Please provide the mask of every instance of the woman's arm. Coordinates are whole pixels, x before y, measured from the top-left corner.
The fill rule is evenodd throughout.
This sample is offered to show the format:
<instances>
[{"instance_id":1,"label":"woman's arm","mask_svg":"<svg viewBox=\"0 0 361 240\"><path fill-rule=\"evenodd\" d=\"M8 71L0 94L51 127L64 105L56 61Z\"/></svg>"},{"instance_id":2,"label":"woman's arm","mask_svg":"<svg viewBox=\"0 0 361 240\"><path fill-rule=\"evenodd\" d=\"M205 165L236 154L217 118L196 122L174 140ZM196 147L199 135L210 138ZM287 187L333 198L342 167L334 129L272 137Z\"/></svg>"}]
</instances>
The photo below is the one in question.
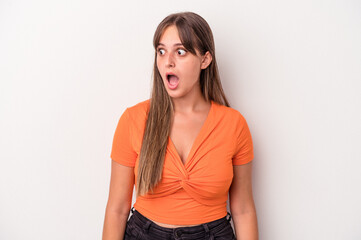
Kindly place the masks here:
<instances>
[{"instance_id":1,"label":"woman's arm","mask_svg":"<svg viewBox=\"0 0 361 240\"><path fill-rule=\"evenodd\" d=\"M131 205L134 183L134 168L130 167L124 166L112 160L111 171L111 176L109 194L108 202L106 208L103 231L103 240L123 240L124 236L125 229Z\"/></svg>"},{"instance_id":2,"label":"woman's arm","mask_svg":"<svg viewBox=\"0 0 361 240\"><path fill-rule=\"evenodd\" d=\"M234 174L232 185L231 185L229 194L230 198L230 208L237 238L237 240L258 240L258 231L256 211L252 191L252 161L248 163L243 165L237 165L233 166L233 170Z\"/></svg>"}]
</instances>

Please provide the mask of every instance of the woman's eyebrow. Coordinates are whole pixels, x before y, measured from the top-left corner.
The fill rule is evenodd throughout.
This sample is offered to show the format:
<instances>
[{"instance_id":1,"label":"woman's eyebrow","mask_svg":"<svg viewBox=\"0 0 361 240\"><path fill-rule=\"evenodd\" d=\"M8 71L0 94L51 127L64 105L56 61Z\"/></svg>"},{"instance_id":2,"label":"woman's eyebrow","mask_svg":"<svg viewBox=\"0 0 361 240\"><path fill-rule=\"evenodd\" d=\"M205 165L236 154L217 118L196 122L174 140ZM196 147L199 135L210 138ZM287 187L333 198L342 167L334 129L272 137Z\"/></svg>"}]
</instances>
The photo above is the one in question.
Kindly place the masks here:
<instances>
[{"instance_id":1,"label":"woman's eyebrow","mask_svg":"<svg viewBox=\"0 0 361 240\"><path fill-rule=\"evenodd\" d=\"M183 46L183 44L181 43L176 43L172 46ZM158 43L158 46L164 46L166 45L162 43Z\"/></svg>"}]
</instances>

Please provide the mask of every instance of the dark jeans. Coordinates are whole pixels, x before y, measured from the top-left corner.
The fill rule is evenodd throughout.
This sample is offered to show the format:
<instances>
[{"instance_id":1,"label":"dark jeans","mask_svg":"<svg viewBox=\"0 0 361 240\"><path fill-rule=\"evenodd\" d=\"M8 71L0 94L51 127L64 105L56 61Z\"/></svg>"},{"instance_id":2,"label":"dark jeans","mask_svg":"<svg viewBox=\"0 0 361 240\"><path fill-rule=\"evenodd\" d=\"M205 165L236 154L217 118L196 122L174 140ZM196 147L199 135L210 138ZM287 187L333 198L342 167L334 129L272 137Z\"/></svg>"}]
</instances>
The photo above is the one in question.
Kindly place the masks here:
<instances>
[{"instance_id":1,"label":"dark jeans","mask_svg":"<svg viewBox=\"0 0 361 240\"><path fill-rule=\"evenodd\" d=\"M124 238L124 240L134 240L138 239L143 240L180 240L178 239L187 240L232 240L236 239L232 227L230 223L231 217L230 213L227 214L227 216L217 220L195 226L189 227L167 228L159 226L141 214L132 207L132 214L127 223Z\"/></svg>"}]
</instances>

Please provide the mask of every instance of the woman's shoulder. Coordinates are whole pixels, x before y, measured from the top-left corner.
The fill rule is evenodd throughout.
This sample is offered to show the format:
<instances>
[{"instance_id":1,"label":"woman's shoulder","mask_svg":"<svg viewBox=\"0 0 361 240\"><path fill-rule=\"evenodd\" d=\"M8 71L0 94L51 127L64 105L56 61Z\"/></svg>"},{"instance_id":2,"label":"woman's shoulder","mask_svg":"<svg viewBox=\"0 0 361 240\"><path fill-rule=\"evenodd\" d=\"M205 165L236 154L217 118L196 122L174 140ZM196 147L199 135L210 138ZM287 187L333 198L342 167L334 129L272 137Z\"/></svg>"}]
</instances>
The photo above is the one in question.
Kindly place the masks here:
<instances>
[{"instance_id":1,"label":"woman's shoulder","mask_svg":"<svg viewBox=\"0 0 361 240\"><path fill-rule=\"evenodd\" d=\"M232 135L237 137L242 135L240 134L243 133L249 132L248 124L246 119L241 112L236 108L230 107L223 105L218 105L218 111L217 118L219 122L219 126L222 126L223 131L227 131L227 134L228 132L230 137Z\"/></svg>"},{"instance_id":2,"label":"woman's shoulder","mask_svg":"<svg viewBox=\"0 0 361 240\"><path fill-rule=\"evenodd\" d=\"M128 112L129 118L133 121L142 121L142 119L146 119L147 115L150 105L150 99L146 99L146 100L141 101L128 107L127 107L126 111Z\"/></svg>"},{"instance_id":3,"label":"woman's shoulder","mask_svg":"<svg viewBox=\"0 0 361 240\"><path fill-rule=\"evenodd\" d=\"M150 99L146 99L128 107L128 111L134 112L141 111L147 111L149 108L150 103Z\"/></svg>"},{"instance_id":4,"label":"woman's shoulder","mask_svg":"<svg viewBox=\"0 0 361 240\"><path fill-rule=\"evenodd\" d=\"M225 117L228 119L233 120L233 121L237 119L241 120L245 120L244 119L243 113L242 115L241 112L235 108L226 106L224 105L218 104L220 103L215 103L216 107L217 105L217 110L218 114L216 115L222 115L220 116Z\"/></svg>"}]
</instances>

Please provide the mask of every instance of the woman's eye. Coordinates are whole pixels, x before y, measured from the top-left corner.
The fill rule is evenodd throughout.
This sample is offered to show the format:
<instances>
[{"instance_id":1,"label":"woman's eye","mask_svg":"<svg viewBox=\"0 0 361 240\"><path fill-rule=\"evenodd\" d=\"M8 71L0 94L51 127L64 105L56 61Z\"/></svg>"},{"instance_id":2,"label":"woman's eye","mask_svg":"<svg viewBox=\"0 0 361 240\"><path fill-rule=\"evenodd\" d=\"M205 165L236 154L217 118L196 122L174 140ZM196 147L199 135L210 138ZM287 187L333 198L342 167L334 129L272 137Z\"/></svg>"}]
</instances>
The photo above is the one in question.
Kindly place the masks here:
<instances>
[{"instance_id":1,"label":"woman's eye","mask_svg":"<svg viewBox=\"0 0 361 240\"><path fill-rule=\"evenodd\" d=\"M166 52L165 51L164 49L158 49L158 53L159 51L160 55L162 55Z\"/></svg>"},{"instance_id":2,"label":"woman's eye","mask_svg":"<svg viewBox=\"0 0 361 240\"><path fill-rule=\"evenodd\" d=\"M187 52L183 49L178 49L177 52L179 55L185 55L186 53Z\"/></svg>"}]
</instances>

